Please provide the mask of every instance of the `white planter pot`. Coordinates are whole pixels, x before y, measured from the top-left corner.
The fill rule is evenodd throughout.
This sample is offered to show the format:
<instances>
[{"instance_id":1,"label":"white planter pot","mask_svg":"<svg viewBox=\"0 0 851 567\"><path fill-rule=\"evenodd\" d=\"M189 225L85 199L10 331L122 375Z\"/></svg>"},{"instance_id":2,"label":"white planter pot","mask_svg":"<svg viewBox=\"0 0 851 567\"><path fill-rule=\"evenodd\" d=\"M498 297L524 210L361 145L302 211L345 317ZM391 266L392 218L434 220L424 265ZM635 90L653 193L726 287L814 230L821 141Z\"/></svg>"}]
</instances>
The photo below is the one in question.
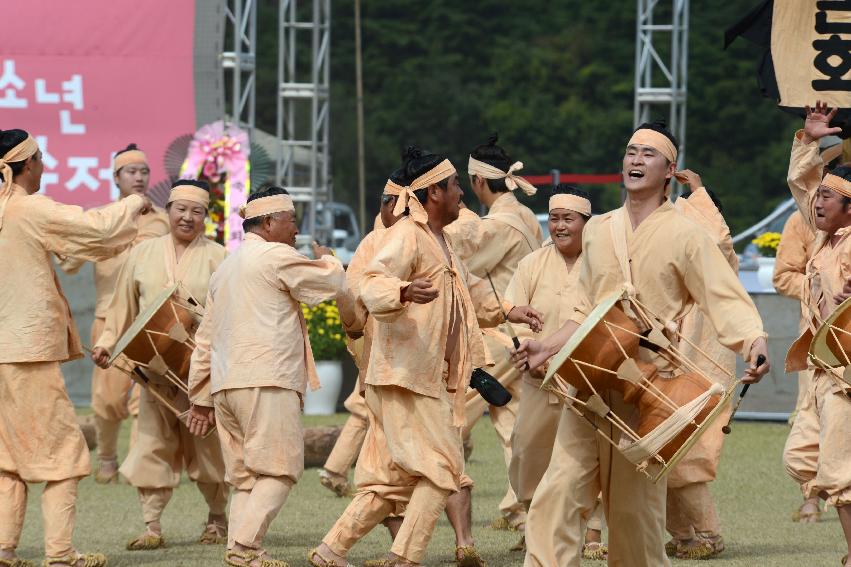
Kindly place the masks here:
<instances>
[{"instance_id":1,"label":"white planter pot","mask_svg":"<svg viewBox=\"0 0 851 567\"><path fill-rule=\"evenodd\" d=\"M757 276L759 284L762 286L763 290L770 291L774 291L774 287L772 282L775 264L775 258L758 257L758 271Z\"/></svg>"},{"instance_id":2,"label":"white planter pot","mask_svg":"<svg viewBox=\"0 0 851 567\"><path fill-rule=\"evenodd\" d=\"M317 372L321 385L320 390L312 391L308 387L304 399L304 415L330 415L335 413L337 401L341 390L343 379L342 362L337 360L329 361L316 361Z\"/></svg>"}]
</instances>

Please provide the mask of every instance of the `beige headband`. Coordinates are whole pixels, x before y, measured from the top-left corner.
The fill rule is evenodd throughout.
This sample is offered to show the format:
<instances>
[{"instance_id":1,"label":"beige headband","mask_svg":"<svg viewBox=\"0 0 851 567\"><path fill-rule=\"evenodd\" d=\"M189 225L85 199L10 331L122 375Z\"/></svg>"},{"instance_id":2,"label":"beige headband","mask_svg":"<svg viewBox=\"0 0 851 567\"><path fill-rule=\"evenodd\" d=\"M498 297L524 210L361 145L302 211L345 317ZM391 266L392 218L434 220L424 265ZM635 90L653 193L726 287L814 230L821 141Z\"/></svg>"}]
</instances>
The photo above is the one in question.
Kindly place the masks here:
<instances>
[{"instance_id":1,"label":"beige headband","mask_svg":"<svg viewBox=\"0 0 851 567\"><path fill-rule=\"evenodd\" d=\"M549 211L551 212L555 209L565 209L576 212L585 216L591 216L592 212L591 204L588 199L572 194L554 194L549 201Z\"/></svg>"},{"instance_id":2,"label":"beige headband","mask_svg":"<svg viewBox=\"0 0 851 567\"><path fill-rule=\"evenodd\" d=\"M2 227L2 219L6 204L11 195L11 191L13 182L13 174L11 166L9 164L23 161L37 153L39 149L37 142L29 134L26 139L11 149L4 155L0 159L0 173L3 177L3 183L0 187L0 227Z\"/></svg>"},{"instance_id":3,"label":"beige headband","mask_svg":"<svg viewBox=\"0 0 851 567\"><path fill-rule=\"evenodd\" d=\"M508 172L505 172L484 162L478 160L470 156L468 162L468 174L478 176L487 179L505 179L506 187L512 191L519 188L527 195L531 196L537 192L537 188L529 182L523 178L514 174L524 166L522 162L518 161L510 166Z\"/></svg>"},{"instance_id":4,"label":"beige headband","mask_svg":"<svg viewBox=\"0 0 851 567\"><path fill-rule=\"evenodd\" d=\"M383 194L397 196L401 194L405 187L399 185L392 181L393 180L388 179L384 187Z\"/></svg>"},{"instance_id":5,"label":"beige headband","mask_svg":"<svg viewBox=\"0 0 851 567\"><path fill-rule=\"evenodd\" d=\"M851 197L851 182L845 179L830 173L827 173L821 181L821 185L830 189L846 197Z\"/></svg>"},{"instance_id":6,"label":"beige headband","mask_svg":"<svg viewBox=\"0 0 851 567\"><path fill-rule=\"evenodd\" d=\"M678 151L672 142L665 135L653 130L645 128L636 131L629 141L627 146L634 145L644 145L649 146L655 149L671 163L676 163L677 159Z\"/></svg>"},{"instance_id":7,"label":"beige headband","mask_svg":"<svg viewBox=\"0 0 851 567\"><path fill-rule=\"evenodd\" d=\"M290 211L295 211L293 199L290 195L277 194L252 200L246 204L239 207L239 216L246 220L270 215L281 212Z\"/></svg>"},{"instance_id":8,"label":"beige headband","mask_svg":"<svg viewBox=\"0 0 851 567\"><path fill-rule=\"evenodd\" d=\"M413 181L410 186L404 187L397 201L393 214L398 217L403 214L407 207L413 220L422 224L426 223L428 219L427 214L423 206L414 194L414 191L428 187L447 178L456 173L456 169L448 159L442 160L442 162Z\"/></svg>"},{"instance_id":9,"label":"beige headband","mask_svg":"<svg viewBox=\"0 0 851 567\"><path fill-rule=\"evenodd\" d=\"M189 201L203 205L205 208L209 208L210 192L196 186L187 184L188 185L179 185L172 188L168 201L168 203L179 200L184 200Z\"/></svg>"},{"instance_id":10,"label":"beige headband","mask_svg":"<svg viewBox=\"0 0 851 567\"><path fill-rule=\"evenodd\" d=\"M141 163L148 166L148 162L145 153L140 150L128 150L115 156L113 166L113 173L117 173L121 168L134 163Z\"/></svg>"}]
</instances>

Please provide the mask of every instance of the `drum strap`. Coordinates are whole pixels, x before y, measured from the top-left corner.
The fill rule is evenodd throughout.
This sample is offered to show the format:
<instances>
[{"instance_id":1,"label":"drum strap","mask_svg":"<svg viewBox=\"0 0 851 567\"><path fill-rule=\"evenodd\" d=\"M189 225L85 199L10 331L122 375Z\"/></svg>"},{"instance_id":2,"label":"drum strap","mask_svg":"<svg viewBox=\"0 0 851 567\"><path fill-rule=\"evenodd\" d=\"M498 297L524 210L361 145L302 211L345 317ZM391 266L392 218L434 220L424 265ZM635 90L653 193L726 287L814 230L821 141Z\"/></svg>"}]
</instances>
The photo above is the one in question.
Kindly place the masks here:
<instances>
[{"instance_id":1,"label":"drum strap","mask_svg":"<svg viewBox=\"0 0 851 567\"><path fill-rule=\"evenodd\" d=\"M613 211L610 226L614 252L620 266L624 280L629 286L630 296L635 293L631 270L628 245L626 235L626 210L624 206Z\"/></svg>"},{"instance_id":2,"label":"drum strap","mask_svg":"<svg viewBox=\"0 0 851 567\"><path fill-rule=\"evenodd\" d=\"M541 246L537 240L531 233L527 226L522 222L520 218L513 214L507 213L494 213L481 218L486 219L496 220L505 224L512 228L521 234L531 251L538 250Z\"/></svg>"}]
</instances>

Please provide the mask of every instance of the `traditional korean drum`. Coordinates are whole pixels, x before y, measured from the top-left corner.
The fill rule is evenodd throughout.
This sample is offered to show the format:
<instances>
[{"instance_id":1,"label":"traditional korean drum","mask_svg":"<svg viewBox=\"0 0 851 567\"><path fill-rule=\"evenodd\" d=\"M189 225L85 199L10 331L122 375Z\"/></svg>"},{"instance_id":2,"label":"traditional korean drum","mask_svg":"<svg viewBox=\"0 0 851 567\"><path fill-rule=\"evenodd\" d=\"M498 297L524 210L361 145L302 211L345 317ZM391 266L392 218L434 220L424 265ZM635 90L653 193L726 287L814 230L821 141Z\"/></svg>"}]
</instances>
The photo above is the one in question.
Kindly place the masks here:
<instances>
[{"instance_id":1,"label":"traditional korean drum","mask_svg":"<svg viewBox=\"0 0 851 567\"><path fill-rule=\"evenodd\" d=\"M178 294L179 284L175 284L163 290L137 318L119 340L109 361L127 373L133 380L146 389L161 403L181 419L185 419L190 406L189 399L188 379L191 355L195 347L193 338L203 314L202 308L194 301L181 298Z\"/></svg>"},{"instance_id":2,"label":"traditional korean drum","mask_svg":"<svg viewBox=\"0 0 851 567\"><path fill-rule=\"evenodd\" d=\"M685 454L721 412L730 399L735 388L726 388L712 380L692 361L688 360L676 346L682 338L673 325L667 325L634 298L621 291L610 296L594 309L552 361L543 384L596 425L595 415L610 423L620 433L621 440L617 442L598 429L629 461L655 481L661 479ZM637 421L613 412L605 400L610 392L620 392L625 402L637 408ZM655 364L640 359L641 349L651 351L665 363L666 371L661 373Z\"/></svg>"},{"instance_id":3,"label":"traditional korean drum","mask_svg":"<svg viewBox=\"0 0 851 567\"><path fill-rule=\"evenodd\" d=\"M810 360L818 367L826 371L836 379L842 381L844 386L851 386L851 299L847 299L836 308L817 330L809 346L808 355Z\"/></svg>"}]
</instances>

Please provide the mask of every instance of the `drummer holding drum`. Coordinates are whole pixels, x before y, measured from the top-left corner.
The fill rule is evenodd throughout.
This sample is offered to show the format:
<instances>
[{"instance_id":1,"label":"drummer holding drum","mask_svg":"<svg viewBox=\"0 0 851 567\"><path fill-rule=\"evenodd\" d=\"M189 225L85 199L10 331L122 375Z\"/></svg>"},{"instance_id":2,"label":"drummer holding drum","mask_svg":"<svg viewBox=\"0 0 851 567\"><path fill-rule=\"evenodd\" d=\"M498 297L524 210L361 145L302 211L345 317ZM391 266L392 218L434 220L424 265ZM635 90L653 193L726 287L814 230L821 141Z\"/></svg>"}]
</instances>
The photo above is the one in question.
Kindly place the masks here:
<instances>
[{"instance_id":1,"label":"drummer holding drum","mask_svg":"<svg viewBox=\"0 0 851 567\"><path fill-rule=\"evenodd\" d=\"M784 463L790 476L800 484L805 498L820 496L836 507L847 543L851 552L851 397L851 385L847 374L849 350L835 344L847 341L847 325L834 320L839 315L837 307L851 296L851 167L840 166L823 176L823 160L819 152L818 139L839 133L842 128L829 126L837 110L829 111L826 103L817 102L814 109L808 108L804 128L796 133L793 141L788 176L788 184L806 224L816 232L816 240L804 279L802 306L809 323L804 335L794 343L787 357L787 371L807 369L807 349L816 368L788 438L784 452ZM818 352L820 344L830 344L832 337L838 364L826 364L826 355ZM842 563L851 567L847 554Z\"/></svg>"},{"instance_id":2,"label":"drummer holding drum","mask_svg":"<svg viewBox=\"0 0 851 567\"><path fill-rule=\"evenodd\" d=\"M225 543L227 534L226 509L229 492L224 482L224 464L218 437L214 435L204 438L193 436L174 412L174 401L166 404L166 396L183 401L188 410L188 399L174 376L182 373L172 361L170 368L162 355L146 361L131 360L145 365L139 372L153 386L142 391L139 417L138 438L119 470L138 491L147 529L126 545L129 550L148 550L166 546L159 520L184 469L202 493L210 510L199 544ZM134 247L123 266L109 309L104 330L93 350L92 358L100 367L107 367L121 336L134 326L134 319L149 308L170 287L175 287L176 305L197 306L196 323L199 322L211 275L225 258L225 248L204 236L204 231L210 196L207 183L180 179L173 185L167 206L170 233L141 243ZM189 341L193 328L176 328L167 334ZM187 372L192 349L186 347L182 365Z\"/></svg>"},{"instance_id":3,"label":"drummer holding drum","mask_svg":"<svg viewBox=\"0 0 851 567\"><path fill-rule=\"evenodd\" d=\"M693 307L702 309L724 346L741 353L752 364L745 379L749 382L757 381L769 370L766 341L758 311L710 235L676 210L667 198L669 183L676 170L677 140L662 124L642 124L629 140L623 160L623 178L628 197L623 207L591 219L585 227L578 289L581 298L571 319L553 335L541 341L525 341L513 356L516 366L537 368L561 350L595 306L621 289L655 315L654 321L665 323L658 335L678 336L678 323ZM564 448L570 445L559 430L549 468L534 495L528 516L527 533L556 534L553 523L561 521L545 512L553 495L565 498L583 498L557 487L562 484L591 492L601 488L609 529L609 564L654 567L670 565L664 549L666 484L659 475L654 483L608 441L603 441L603 435L617 443L626 429L615 428L607 421L595 420L600 430L594 458L601 460L597 482L577 482L577 475L588 469ZM665 399L675 396L678 385L665 379L673 373L669 363L650 348L641 348L635 371L643 364L658 367L660 376L655 383L668 386ZM601 395L605 406L595 404L595 411L628 419L636 411L616 392L608 390ZM554 552L542 557L529 540L525 565L579 566L579 556L557 557ZM628 309L629 319L645 332L648 320ZM634 368L627 367L626 377L636 379ZM555 540L541 548L559 550ZM666 337L655 337L656 344L664 344ZM760 354L766 358L760 365L755 364ZM691 387L694 380L678 382Z\"/></svg>"}]
</instances>

